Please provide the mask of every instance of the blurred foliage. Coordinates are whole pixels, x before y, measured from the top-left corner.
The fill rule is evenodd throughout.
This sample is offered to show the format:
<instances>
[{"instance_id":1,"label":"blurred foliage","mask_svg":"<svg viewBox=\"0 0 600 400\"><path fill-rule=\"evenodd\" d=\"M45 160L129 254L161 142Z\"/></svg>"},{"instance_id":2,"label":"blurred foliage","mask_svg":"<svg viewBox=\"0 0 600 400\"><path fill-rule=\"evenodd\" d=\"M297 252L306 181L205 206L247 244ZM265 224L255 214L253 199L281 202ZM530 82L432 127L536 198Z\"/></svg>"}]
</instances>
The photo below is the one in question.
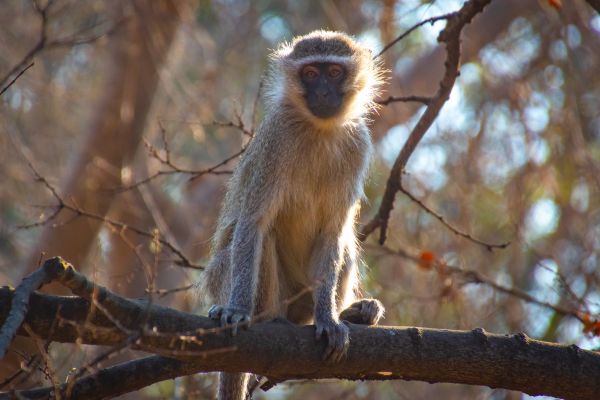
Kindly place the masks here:
<instances>
[{"instance_id":1,"label":"blurred foliage","mask_svg":"<svg viewBox=\"0 0 600 400\"><path fill-rule=\"evenodd\" d=\"M596 320L600 314L600 74L600 17L583 1L564 2L560 8L545 2L496 1L478 18L487 21L465 32L462 71L448 103L409 161L405 179L406 188L455 227L489 243L512 242L507 249L491 251L453 233L406 196L398 194L386 246L411 252L427 251L445 263L475 270L501 285L523 289L532 296ZM418 21L459 9L463 1L326 0L321 2L220 0L176 3L180 26L165 65L157 65L159 84L143 137L161 153L165 137L174 164L199 171L238 151L247 138L238 130L213 123L235 121L239 114L246 127L252 127L252 110L270 50L280 42L321 27L347 31L376 51ZM107 58L112 42L110 36L83 45L44 49L35 59L35 64L0 99L0 275L3 283L17 283L24 271L22 264L38 239L40 229L17 229L21 225L44 219L55 200L42 184L35 182L24 157L31 160L47 180L59 188L71 172L92 117L99 112L98 102L109 81ZM479 327L498 333L523 332L533 337L596 349L600 343L576 318L559 316L554 310L527 303L483 285L468 284L456 276L447 276L378 250L374 233L364 246L366 291L381 299L388 309L384 324L464 329ZM160 193L166 196L154 211L169 207L176 213L164 218L180 247L194 258L205 261L227 175L207 175L191 181L186 174L170 174L143 185L144 196ZM322 399L440 398L515 399L521 394L485 388L397 381L381 382L284 384L259 398ZM389 74L389 95L430 95L435 89L443 65L436 65L436 36L444 23L422 27L383 55ZM395 103L382 109L372 125L377 150L366 192L363 222L375 213L392 163L423 109L413 104ZM3 0L0 16L0 77L21 59L38 38L40 25L30 0ZM48 17L50 37L62 37L114 23L117 0L55 0ZM105 226L99 233L93 255L95 270L106 284L120 280L109 251L117 237ZM205 394L213 381L200 376L157 385L129 398L166 398L192 388ZM121 171L125 184L140 180L165 167L141 147L135 159ZM198 310L193 292L184 292L161 300L167 305ZM95 354L83 347L76 358L57 354L65 371ZM197 274L186 270L177 283L182 287L197 279ZM171 270L180 268L162 259L157 267ZM137 216L159 226L156 214ZM149 247L150 240L137 237L139 247ZM125 15L136 12L135 6L125 6ZM159 278L155 287L170 289ZM124 192L115 201L129 201Z\"/></svg>"}]
</instances>

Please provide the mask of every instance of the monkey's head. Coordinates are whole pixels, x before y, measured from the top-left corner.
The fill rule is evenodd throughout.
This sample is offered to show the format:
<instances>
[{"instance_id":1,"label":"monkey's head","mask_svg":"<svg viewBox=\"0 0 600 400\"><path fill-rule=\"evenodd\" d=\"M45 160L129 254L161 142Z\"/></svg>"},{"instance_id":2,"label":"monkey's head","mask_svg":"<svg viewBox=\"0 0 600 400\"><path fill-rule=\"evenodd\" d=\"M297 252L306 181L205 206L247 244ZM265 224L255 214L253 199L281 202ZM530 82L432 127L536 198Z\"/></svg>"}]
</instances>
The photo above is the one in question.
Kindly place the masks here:
<instances>
[{"instance_id":1,"label":"monkey's head","mask_svg":"<svg viewBox=\"0 0 600 400\"><path fill-rule=\"evenodd\" d=\"M295 38L291 43L284 43L272 55L273 64L266 98L275 106L288 105L304 119L309 121L319 128L329 128L353 122L375 108L373 99L382 79L382 72L378 64L374 61L371 51L356 42L343 32L315 31L307 35Z\"/></svg>"}]
</instances>

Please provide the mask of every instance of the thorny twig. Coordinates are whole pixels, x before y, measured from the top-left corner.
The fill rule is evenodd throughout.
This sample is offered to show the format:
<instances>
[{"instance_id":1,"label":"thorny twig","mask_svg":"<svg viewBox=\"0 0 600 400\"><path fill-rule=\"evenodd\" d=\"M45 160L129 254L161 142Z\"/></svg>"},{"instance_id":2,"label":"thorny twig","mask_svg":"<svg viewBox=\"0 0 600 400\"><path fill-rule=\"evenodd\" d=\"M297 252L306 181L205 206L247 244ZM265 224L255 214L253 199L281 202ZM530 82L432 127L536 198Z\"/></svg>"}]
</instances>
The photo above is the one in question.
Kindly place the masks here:
<instances>
[{"instance_id":1,"label":"thorny twig","mask_svg":"<svg viewBox=\"0 0 600 400\"><path fill-rule=\"evenodd\" d=\"M201 170L188 169L178 166L171 161L169 152L165 151L165 156L163 157L156 148L146 141L145 140L145 145L153 158L157 159L160 163L170 169L166 170L160 170L152 174L145 178L131 184L121 187L115 190L124 191L131 190L148 183L162 176L180 174L189 175L189 182L207 174L218 175L232 174L230 170L220 170L219 169L240 156L245 150L245 146L237 152L214 165Z\"/></svg>"}]
</instances>

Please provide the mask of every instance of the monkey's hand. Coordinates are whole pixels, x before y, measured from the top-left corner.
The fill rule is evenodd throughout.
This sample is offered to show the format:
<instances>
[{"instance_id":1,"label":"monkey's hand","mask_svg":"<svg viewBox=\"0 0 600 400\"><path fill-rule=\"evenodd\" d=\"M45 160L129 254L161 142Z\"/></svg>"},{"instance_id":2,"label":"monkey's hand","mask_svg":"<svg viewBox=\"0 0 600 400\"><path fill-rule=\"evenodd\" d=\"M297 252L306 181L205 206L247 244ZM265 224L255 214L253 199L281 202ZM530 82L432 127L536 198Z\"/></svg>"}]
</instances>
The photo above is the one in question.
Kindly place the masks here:
<instances>
[{"instance_id":1,"label":"monkey's hand","mask_svg":"<svg viewBox=\"0 0 600 400\"><path fill-rule=\"evenodd\" d=\"M208 315L211 319L220 321L221 327L230 327L232 336L236 336L239 327L247 328L250 323L250 313L246 310L241 308L228 306L223 306L214 304L209 310Z\"/></svg>"},{"instance_id":2,"label":"monkey's hand","mask_svg":"<svg viewBox=\"0 0 600 400\"><path fill-rule=\"evenodd\" d=\"M324 332L327 337L327 346L323 355L323 360L338 362L344 358L347 352L349 345L349 328L342 322L330 319L326 320L319 320L315 321L316 329L316 339L321 340Z\"/></svg>"}]
</instances>

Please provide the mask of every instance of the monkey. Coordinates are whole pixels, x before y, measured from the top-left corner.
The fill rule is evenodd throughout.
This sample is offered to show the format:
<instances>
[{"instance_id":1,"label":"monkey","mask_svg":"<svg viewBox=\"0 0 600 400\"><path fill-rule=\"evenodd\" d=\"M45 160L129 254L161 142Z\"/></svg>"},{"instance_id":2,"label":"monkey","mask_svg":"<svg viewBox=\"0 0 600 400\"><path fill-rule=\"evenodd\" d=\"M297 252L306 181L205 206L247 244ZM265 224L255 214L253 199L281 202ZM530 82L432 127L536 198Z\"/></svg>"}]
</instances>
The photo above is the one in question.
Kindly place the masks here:
<instances>
[{"instance_id":1,"label":"monkey","mask_svg":"<svg viewBox=\"0 0 600 400\"><path fill-rule=\"evenodd\" d=\"M374 97L382 81L383 72L369 50L344 33L329 31L315 31L283 44L272 53L265 86L265 114L255 136L249 144L229 181L212 246L211 256L201 286L215 304L209 309L209 316L236 334L239 326L246 326L257 319L284 318L296 324L315 324L315 338L327 340L323 359L334 363L344 358L349 345L349 328L343 321L374 325L384 314L384 306L376 299L354 299L359 294L358 245L355 230L365 180L373 149L367 122L370 114L375 108ZM218 392L219 399L243 399L246 395L249 374L221 373Z\"/></svg>"}]
</instances>

